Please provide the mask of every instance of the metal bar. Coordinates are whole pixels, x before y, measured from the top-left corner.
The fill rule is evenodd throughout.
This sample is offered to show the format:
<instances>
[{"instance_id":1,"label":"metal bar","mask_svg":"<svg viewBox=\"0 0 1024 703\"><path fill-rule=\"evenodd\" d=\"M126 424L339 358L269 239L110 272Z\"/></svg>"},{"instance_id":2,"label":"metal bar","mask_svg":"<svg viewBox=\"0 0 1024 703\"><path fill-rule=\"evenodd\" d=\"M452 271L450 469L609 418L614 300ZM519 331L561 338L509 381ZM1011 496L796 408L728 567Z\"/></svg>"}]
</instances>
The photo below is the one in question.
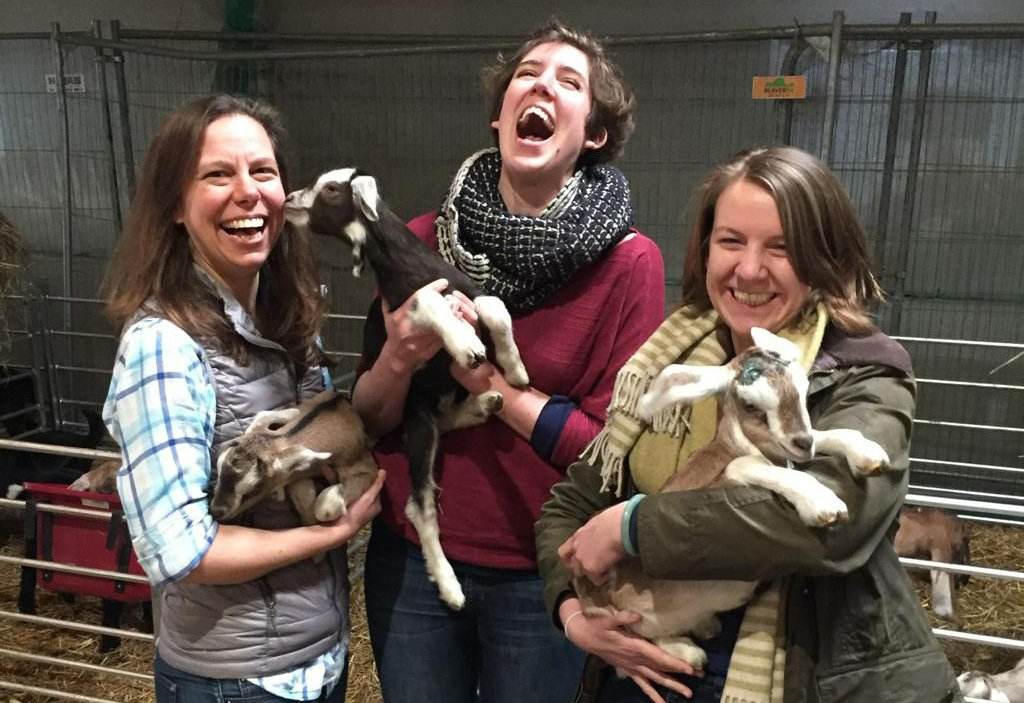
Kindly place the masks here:
<instances>
[{"instance_id":1,"label":"metal bar","mask_svg":"<svg viewBox=\"0 0 1024 703\"><path fill-rule=\"evenodd\" d=\"M111 54L115 70L115 82L117 87L118 105L122 147L125 163L125 178L128 189L129 200L133 197L136 183L134 154L128 103L128 94L124 66L124 58L121 51L114 49ZM118 20L111 20L109 24L109 33L112 41L118 41L120 32L120 24Z\"/></svg>"},{"instance_id":2,"label":"metal bar","mask_svg":"<svg viewBox=\"0 0 1024 703\"><path fill-rule=\"evenodd\" d=\"M1015 571L949 563L918 559L900 557L899 562L907 568L918 570L932 570L960 574L966 574L1002 580L1024 582L1024 573Z\"/></svg>"},{"instance_id":3,"label":"metal bar","mask_svg":"<svg viewBox=\"0 0 1024 703\"><path fill-rule=\"evenodd\" d=\"M897 45L892 88L883 162L882 180L879 197L878 219L876 223L875 242L875 258L884 288L887 274L886 239L887 241L892 185L893 181L907 61L907 42L901 40ZM905 26L911 23L912 13L900 13L899 25Z\"/></svg>"},{"instance_id":4,"label":"metal bar","mask_svg":"<svg viewBox=\"0 0 1024 703\"><path fill-rule=\"evenodd\" d=\"M55 367L58 371L73 372L82 372L95 373L107 375L111 374L111 369L107 368L101 368L83 367L62 365L58 365Z\"/></svg>"},{"instance_id":5,"label":"metal bar","mask_svg":"<svg viewBox=\"0 0 1024 703\"><path fill-rule=\"evenodd\" d=\"M11 611L0 610L0 618L25 622L29 623L103 635L109 635L117 637L150 641L154 641L154 636L151 634L87 624L13 612Z\"/></svg>"},{"instance_id":6,"label":"metal bar","mask_svg":"<svg viewBox=\"0 0 1024 703\"><path fill-rule=\"evenodd\" d=\"M69 331L53 331L54 336L83 338L100 339L108 339L113 340L117 339L114 335L102 333L89 333Z\"/></svg>"},{"instance_id":7,"label":"metal bar","mask_svg":"<svg viewBox=\"0 0 1024 703\"><path fill-rule=\"evenodd\" d=\"M263 42L284 43L293 42L302 44L319 43L350 43L361 44L384 43L390 44L407 43L422 44L478 41L491 43L500 40L515 44L521 40L520 36L447 34L441 35L405 34L314 34L307 35L284 33L220 31L190 31L131 29L123 29L120 37L130 40L143 39L178 41L245 42Z\"/></svg>"},{"instance_id":8,"label":"metal bar","mask_svg":"<svg viewBox=\"0 0 1024 703\"><path fill-rule=\"evenodd\" d=\"M67 100L65 91L63 51L61 45L60 24L54 21L51 25L51 46L56 74L56 87L57 105L62 146L63 195L62 242L62 282L64 296L71 296L71 257L72 200L73 196L72 189L70 132ZM71 328L71 309L65 306L63 320L63 329Z\"/></svg>"},{"instance_id":9,"label":"metal bar","mask_svg":"<svg viewBox=\"0 0 1024 703\"><path fill-rule=\"evenodd\" d=\"M348 358L361 358L362 354L354 352L330 351L325 350L325 354L329 356L338 356Z\"/></svg>"},{"instance_id":10,"label":"metal bar","mask_svg":"<svg viewBox=\"0 0 1024 703\"><path fill-rule=\"evenodd\" d=\"M777 127L777 143L783 145L791 145L792 135L793 115L796 101L790 100L781 100L781 123ZM780 69L781 75L790 75L794 74L800 58L809 46L802 36L797 36L792 41L782 62Z\"/></svg>"},{"instance_id":11,"label":"metal bar","mask_svg":"<svg viewBox=\"0 0 1024 703\"><path fill-rule=\"evenodd\" d=\"M904 503L914 505L993 514L1020 518L1024 516L1024 506L1018 506L985 501L978 501L937 497L918 494L908 494L905 498Z\"/></svg>"},{"instance_id":12,"label":"metal bar","mask_svg":"<svg viewBox=\"0 0 1024 703\"><path fill-rule=\"evenodd\" d=\"M938 460L910 457L911 463L935 464L967 468L972 468L997 471L1020 472L1024 472L1024 468L996 465L972 463L959 461Z\"/></svg>"},{"instance_id":13,"label":"metal bar","mask_svg":"<svg viewBox=\"0 0 1024 703\"><path fill-rule=\"evenodd\" d=\"M829 63L825 111L820 151L822 161L827 165L831 165L836 119L836 105L838 94L839 72L843 36L844 12L840 10L833 11L832 31L830 35L829 54Z\"/></svg>"},{"instance_id":14,"label":"metal bar","mask_svg":"<svg viewBox=\"0 0 1024 703\"><path fill-rule=\"evenodd\" d=\"M922 384L945 385L1004 390L1017 390L1024 391L1024 386L1009 384L996 384L977 382L969 382L938 379L922 378L916 378L917 383Z\"/></svg>"},{"instance_id":15,"label":"metal bar","mask_svg":"<svg viewBox=\"0 0 1024 703\"><path fill-rule=\"evenodd\" d=\"M901 342L914 342L955 345L960 346L973 346L1003 348L1014 349L1024 349L1024 343L997 342L993 342L969 340L963 340L948 338L935 338L903 336L893 336L892 338Z\"/></svg>"},{"instance_id":16,"label":"metal bar","mask_svg":"<svg viewBox=\"0 0 1024 703\"><path fill-rule=\"evenodd\" d=\"M897 254L894 270L894 291L890 310L889 331L897 335L900 329L907 275L906 269L909 259L910 241L917 190L916 186L922 147L930 77L932 46L931 42L924 42L919 53L919 64L915 102L907 167L907 177L904 195L903 209L897 245ZM934 25L937 13L930 11L925 14L925 25Z\"/></svg>"},{"instance_id":17,"label":"metal bar","mask_svg":"<svg viewBox=\"0 0 1024 703\"><path fill-rule=\"evenodd\" d=\"M12 658L57 666L61 666L88 671L113 674L148 682L154 680L152 675L112 667L108 667L54 657L33 654L4 648L0 648L0 655Z\"/></svg>"},{"instance_id":18,"label":"metal bar","mask_svg":"<svg viewBox=\"0 0 1024 703\"><path fill-rule=\"evenodd\" d=\"M61 296L49 295L47 299L61 302L82 303L94 303L92 304L102 305L104 301L94 298L80 297L76 297L68 295Z\"/></svg>"},{"instance_id":19,"label":"metal bar","mask_svg":"<svg viewBox=\"0 0 1024 703\"><path fill-rule=\"evenodd\" d=\"M1024 641L1017 640L1006 638L937 628L933 628L932 632L940 639L947 639L1011 649L1018 650L1024 650Z\"/></svg>"},{"instance_id":20,"label":"metal bar","mask_svg":"<svg viewBox=\"0 0 1024 703\"><path fill-rule=\"evenodd\" d=\"M0 689L3 689L69 700L78 701L82 703L119 703L109 699L99 698L60 691L59 690L20 684L4 681L0 681Z\"/></svg>"},{"instance_id":21,"label":"metal bar","mask_svg":"<svg viewBox=\"0 0 1024 703\"><path fill-rule=\"evenodd\" d=\"M1012 495L982 491L965 490L961 489L914 485L910 485L907 490L911 492L917 491L921 491L926 495L930 492L941 494L966 496L970 499L988 498L995 499L999 502L1007 504L1024 501L1024 496Z\"/></svg>"},{"instance_id":22,"label":"metal bar","mask_svg":"<svg viewBox=\"0 0 1024 703\"><path fill-rule=\"evenodd\" d=\"M325 315L325 319L333 320L335 319L340 320L363 321L367 320L365 315L340 314L338 313L329 313Z\"/></svg>"},{"instance_id":23,"label":"metal bar","mask_svg":"<svg viewBox=\"0 0 1024 703\"><path fill-rule=\"evenodd\" d=\"M982 38L991 39L1024 37L1024 23L995 24L991 23L952 23L932 26L912 25L846 25L843 30L846 38L853 40L920 40ZM709 30L697 32L602 36L602 43L615 46L663 43L694 43L779 40L816 36L831 36L833 24L821 23L797 26L782 26L740 30ZM141 53L168 52L164 55L198 59L231 61L264 58L278 59L383 55L377 50L363 50L354 55L350 50L239 52L180 52L162 47L120 42L121 31L103 46L110 49L137 51ZM446 36L443 44L431 44L431 36L419 37L419 45L402 49L401 53L430 53L505 49L519 44L519 37L479 37L477 42L466 42L464 36ZM124 30L124 38L143 38L217 41L235 38L232 34L195 32L161 33ZM259 34L253 35L245 34L244 39L256 37L268 41L301 41L307 44L317 41L316 36ZM69 33L63 35L65 43L93 46L98 40L85 34ZM415 35L402 35L395 43L414 40ZM365 35L374 41L387 38L380 35Z\"/></svg>"},{"instance_id":24,"label":"metal bar","mask_svg":"<svg viewBox=\"0 0 1024 703\"><path fill-rule=\"evenodd\" d=\"M95 61L99 87L99 94L107 151L110 161L110 167L108 171L110 192L111 208L117 232L122 231L122 224L116 155L114 145L114 138L112 121L109 102L105 50L97 46ZM94 20L92 24L93 36L97 38L102 38L102 32L99 20Z\"/></svg>"},{"instance_id":25,"label":"metal bar","mask_svg":"<svg viewBox=\"0 0 1024 703\"><path fill-rule=\"evenodd\" d=\"M49 308L47 296L45 294L39 297L38 310L38 316L44 367L46 375L50 411L54 427L59 428L63 427L63 418L61 408L57 374L56 374L51 331L49 323Z\"/></svg>"},{"instance_id":26,"label":"metal bar","mask_svg":"<svg viewBox=\"0 0 1024 703\"><path fill-rule=\"evenodd\" d=\"M34 452L53 455L93 459L120 459L120 454L114 452L63 446L43 443L30 442L8 439L0 439L0 448Z\"/></svg>"},{"instance_id":27,"label":"metal bar","mask_svg":"<svg viewBox=\"0 0 1024 703\"><path fill-rule=\"evenodd\" d=\"M966 428L967 429L975 429L997 431L1015 432L1024 433L1024 428L964 423L945 421L915 419L912 421L916 424Z\"/></svg>"},{"instance_id":28,"label":"metal bar","mask_svg":"<svg viewBox=\"0 0 1024 703\"><path fill-rule=\"evenodd\" d=\"M136 583L149 584L148 578L142 575L83 567L49 561L18 557L12 557L0 555L0 563L4 563L50 571L97 578L108 580Z\"/></svg>"},{"instance_id":29,"label":"metal bar","mask_svg":"<svg viewBox=\"0 0 1024 703\"><path fill-rule=\"evenodd\" d=\"M36 511L56 514L61 515L68 515L90 519L108 521L113 513L96 508L78 508L71 506L46 503L38 503L36 506ZM3 506L16 509L24 509L25 505L25 501L5 498L0 498L0 506Z\"/></svg>"}]
</instances>

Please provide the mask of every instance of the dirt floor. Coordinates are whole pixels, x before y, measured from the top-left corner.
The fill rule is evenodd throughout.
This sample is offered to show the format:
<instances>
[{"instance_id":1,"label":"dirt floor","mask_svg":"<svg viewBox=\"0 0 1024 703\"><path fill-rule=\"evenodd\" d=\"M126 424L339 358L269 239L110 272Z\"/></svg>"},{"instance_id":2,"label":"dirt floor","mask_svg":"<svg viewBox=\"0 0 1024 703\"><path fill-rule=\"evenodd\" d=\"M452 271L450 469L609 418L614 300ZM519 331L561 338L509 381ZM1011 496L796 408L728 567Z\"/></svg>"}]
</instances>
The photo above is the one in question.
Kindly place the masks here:
<instances>
[{"instance_id":1,"label":"dirt floor","mask_svg":"<svg viewBox=\"0 0 1024 703\"><path fill-rule=\"evenodd\" d=\"M0 647L149 674L153 649L149 643L126 639L118 651L105 655L98 654L98 636L0 619ZM0 679L126 703L151 703L154 699L150 684L120 677L16 660L0 654ZM973 578L960 590L958 606L966 631L1024 639L1024 584ZM361 582L354 584L352 599L352 653L347 703L374 703L380 699L364 615ZM1020 529L971 523L973 563L998 568L1024 570ZM971 669L996 672L1011 668L1022 653L943 640L956 671ZM99 624L100 608L98 600L84 597L70 603L57 594L37 589L38 615ZM0 610L16 612L20 573L15 566L0 564ZM0 689L0 703L61 700L45 696ZM141 607L129 606L126 610L123 626L132 629L142 629ZM0 550L0 554L20 556L20 541L13 537ZM927 606L927 587L918 588ZM935 627L950 627L947 623L933 619Z\"/></svg>"}]
</instances>

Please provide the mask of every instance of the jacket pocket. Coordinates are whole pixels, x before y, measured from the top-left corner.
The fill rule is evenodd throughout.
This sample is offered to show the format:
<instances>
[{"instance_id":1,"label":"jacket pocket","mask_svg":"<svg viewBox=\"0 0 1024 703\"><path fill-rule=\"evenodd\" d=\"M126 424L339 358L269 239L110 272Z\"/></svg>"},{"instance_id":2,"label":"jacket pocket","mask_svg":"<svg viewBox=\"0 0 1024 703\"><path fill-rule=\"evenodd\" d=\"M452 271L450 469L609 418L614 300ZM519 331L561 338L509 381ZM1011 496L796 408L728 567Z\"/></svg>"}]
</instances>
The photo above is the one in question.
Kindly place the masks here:
<instances>
[{"instance_id":1,"label":"jacket pocket","mask_svg":"<svg viewBox=\"0 0 1024 703\"><path fill-rule=\"evenodd\" d=\"M901 703L944 703L948 701L962 701L953 672L944 654L939 649L927 648L893 656L872 665L865 665L840 672L824 673L817 678L818 698L822 703L861 703L867 701Z\"/></svg>"}]
</instances>

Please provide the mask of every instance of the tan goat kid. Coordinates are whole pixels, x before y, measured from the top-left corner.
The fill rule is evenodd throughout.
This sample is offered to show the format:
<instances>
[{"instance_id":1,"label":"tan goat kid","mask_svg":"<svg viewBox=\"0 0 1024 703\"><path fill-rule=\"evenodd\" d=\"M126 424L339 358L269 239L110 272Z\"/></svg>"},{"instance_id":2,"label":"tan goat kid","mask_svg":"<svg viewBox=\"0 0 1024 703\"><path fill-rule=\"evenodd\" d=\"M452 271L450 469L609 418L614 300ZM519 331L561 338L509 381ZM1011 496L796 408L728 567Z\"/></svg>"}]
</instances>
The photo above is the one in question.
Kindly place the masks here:
<instances>
[{"instance_id":1,"label":"tan goat kid","mask_svg":"<svg viewBox=\"0 0 1024 703\"><path fill-rule=\"evenodd\" d=\"M345 398L333 391L324 391L294 408L259 413L243 434L220 454L210 498L210 512L217 521L229 521L270 496L286 493L305 525L335 520L346 513L348 505L362 494L373 482L377 474L377 466L370 452L362 421ZM337 480L317 494L314 478L323 476L325 467Z\"/></svg>"},{"instance_id":2,"label":"tan goat kid","mask_svg":"<svg viewBox=\"0 0 1024 703\"><path fill-rule=\"evenodd\" d=\"M809 461L816 452L844 456L852 471L865 477L888 466L889 458L881 447L855 430L813 430L806 407L807 377L799 362L799 351L792 343L757 327L752 332L755 345L722 367L671 365L652 381L650 390L639 400L639 414L648 421L661 411L678 403L690 404L713 395L719 395L720 414L716 437L691 457L664 486L661 491L689 490L731 484L763 487L778 494L791 503L806 526L819 527L848 519L846 504L811 474L778 465ZM643 572L639 559L628 558L617 565L601 587L581 576L573 581L586 615L612 614L622 611L637 613L643 618L630 627L634 632L700 669L706 664L706 653L691 640L711 638L721 629L716 614L739 607L751 598L758 583L739 581L686 581L653 579Z\"/></svg>"}]
</instances>

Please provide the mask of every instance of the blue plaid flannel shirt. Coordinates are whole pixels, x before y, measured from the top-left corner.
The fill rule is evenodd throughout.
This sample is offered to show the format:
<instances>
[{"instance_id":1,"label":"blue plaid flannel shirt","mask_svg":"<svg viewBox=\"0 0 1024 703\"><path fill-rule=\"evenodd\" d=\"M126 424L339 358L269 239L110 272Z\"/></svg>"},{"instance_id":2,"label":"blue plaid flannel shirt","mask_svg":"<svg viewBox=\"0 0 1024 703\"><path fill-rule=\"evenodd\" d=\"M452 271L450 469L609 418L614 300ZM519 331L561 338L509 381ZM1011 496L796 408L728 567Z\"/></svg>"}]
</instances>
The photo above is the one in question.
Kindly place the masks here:
<instances>
[{"instance_id":1,"label":"blue plaid flannel shirt","mask_svg":"<svg viewBox=\"0 0 1024 703\"><path fill-rule=\"evenodd\" d=\"M147 317L130 326L122 337L103 414L107 427L121 448L123 464L116 482L137 557L154 587L182 579L197 566L217 534L218 525L209 513L206 492L211 469L210 448L213 442L216 397L203 360L203 349L179 327L164 319ZM277 696L294 700L313 700L332 689L341 676L344 660L344 632L337 645L300 668L279 674L250 679L252 683Z\"/></svg>"}]
</instances>

